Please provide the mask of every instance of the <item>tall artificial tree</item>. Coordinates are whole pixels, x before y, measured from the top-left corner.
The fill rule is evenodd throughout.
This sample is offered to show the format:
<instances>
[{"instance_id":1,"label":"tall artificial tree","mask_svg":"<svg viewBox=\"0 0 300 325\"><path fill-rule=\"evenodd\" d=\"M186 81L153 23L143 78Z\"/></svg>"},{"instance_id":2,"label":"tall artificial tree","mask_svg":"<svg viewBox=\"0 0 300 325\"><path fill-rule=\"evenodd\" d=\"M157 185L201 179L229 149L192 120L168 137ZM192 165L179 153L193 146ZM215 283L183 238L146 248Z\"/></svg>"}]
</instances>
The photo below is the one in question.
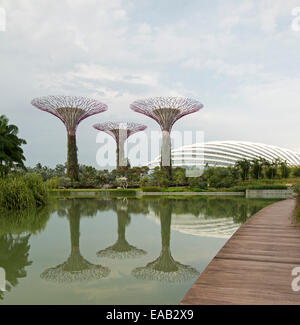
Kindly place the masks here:
<instances>
[{"instance_id":1,"label":"tall artificial tree","mask_svg":"<svg viewBox=\"0 0 300 325\"><path fill-rule=\"evenodd\" d=\"M162 133L161 162L161 167L166 170L169 178L171 178L171 142L170 133L175 122L184 116L195 112L199 111L203 106L199 101L188 98L174 97L154 97L143 100L138 100L132 103L130 106L131 109L137 112L145 115L155 120L160 126Z\"/></svg>"},{"instance_id":2,"label":"tall artificial tree","mask_svg":"<svg viewBox=\"0 0 300 325\"><path fill-rule=\"evenodd\" d=\"M78 181L79 177L79 171L77 154L76 133L77 128L80 122L93 115L101 113L107 110L107 105L96 100L84 97L68 96L47 96L45 97L37 98L32 100L32 105L57 117L63 122L67 130L68 142L67 167L67 176L73 180Z\"/></svg>"},{"instance_id":3,"label":"tall artificial tree","mask_svg":"<svg viewBox=\"0 0 300 325\"><path fill-rule=\"evenodd\" d=\"M145 130L147 127L141 124L130 122L108 122L104 123L95 124L93 127L98 130L107 133L115 139L117 147L116 152L116 168L119 169L123 166L127 166L127 161L125 158L124 149L125 141L132 135L138 132Z\"/></svg>"}]
</instances>

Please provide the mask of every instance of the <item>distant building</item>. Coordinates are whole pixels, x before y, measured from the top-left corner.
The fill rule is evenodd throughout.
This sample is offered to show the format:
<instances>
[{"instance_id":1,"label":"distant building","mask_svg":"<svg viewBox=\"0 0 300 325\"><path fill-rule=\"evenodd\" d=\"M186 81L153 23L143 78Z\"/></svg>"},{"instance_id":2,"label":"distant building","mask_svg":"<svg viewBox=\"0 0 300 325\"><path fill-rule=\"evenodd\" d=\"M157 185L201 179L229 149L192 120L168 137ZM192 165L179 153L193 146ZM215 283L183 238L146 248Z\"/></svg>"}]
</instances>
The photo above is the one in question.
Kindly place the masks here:
<instances>
[{"instance_id":1,"label":"distant building","mask_svg":"<svg viewBox=\"0 0 300 325\"><path fill-rule=\"evenodd\" d=\"M213 166L222 167L227 167L236 163L237 161L245 158L251 160L255 158L263 158L270 162L277 158L281 159L282 161L286 161L289 166L300 166L300 153L287 149L265 144L240 141L211 141L213 142L198 143L191 145L183 146L177 149L172 149L172 166L175 167L179 166L188 168L195 167ZM149 168L153 168L160 165L160 156L148 164Z\"/></svg>"}]
</instances>

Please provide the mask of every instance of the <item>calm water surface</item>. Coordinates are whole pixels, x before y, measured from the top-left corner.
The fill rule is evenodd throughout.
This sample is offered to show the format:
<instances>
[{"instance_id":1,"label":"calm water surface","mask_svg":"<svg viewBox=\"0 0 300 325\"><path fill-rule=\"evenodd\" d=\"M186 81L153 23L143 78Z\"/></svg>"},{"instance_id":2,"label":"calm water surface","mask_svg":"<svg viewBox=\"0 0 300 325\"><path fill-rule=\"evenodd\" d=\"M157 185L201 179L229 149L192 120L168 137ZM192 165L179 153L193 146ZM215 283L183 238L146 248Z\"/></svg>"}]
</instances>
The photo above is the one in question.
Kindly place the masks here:
<instances>
[{"instance_id":1,"label":"calm water surface","mask_svg":"<svg viewBox=\"0 0 300 325\"><path fill-rule=\"evenodd\" d=\"M9 215L0 215L0 266L6 273L6 292L0 292L0 304L178 304L199 275L228 239L245 220L263 207L273 202L269 200L248 200L239 197L233 198L198 197L186 199L149 198L145 199L126 198L112 199L80 199L58 200L36 213L26 213L15 216Z\"/></svg>"}]
</instances>

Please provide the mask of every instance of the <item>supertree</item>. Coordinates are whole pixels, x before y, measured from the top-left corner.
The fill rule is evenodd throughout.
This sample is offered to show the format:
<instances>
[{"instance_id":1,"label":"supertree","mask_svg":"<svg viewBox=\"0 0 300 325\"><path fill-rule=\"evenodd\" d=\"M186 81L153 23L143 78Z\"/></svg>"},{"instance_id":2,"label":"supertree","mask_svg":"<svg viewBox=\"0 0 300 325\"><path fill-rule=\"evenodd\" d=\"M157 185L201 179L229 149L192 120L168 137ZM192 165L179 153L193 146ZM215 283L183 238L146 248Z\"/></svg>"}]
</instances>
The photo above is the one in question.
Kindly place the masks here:
<instances>
[{"instance_id":1,"label":"supertree","mask_svg":"<svg viewBox=\"0 0 300 325\"><path fill-rule=\"evenodd\" d=\"M97 265L93 264L88 261L81 255L80 250L79 244L80 232L80 220L82 212L80 209L80 201L79 203L73 200L68 200L67 213L69 221L70 228L71 252L68 258L64 263L60 264L55 267L48 268L41 274L41 278L49 281L63 283L79 282L86 281L94 279L100 279L108 276L110 272L110 269L101 265ZM63 215L64 210L59 212Z\"/></svg>"},{"instance_id":2,"label":"supertree","mask_svg":"<svg viewBox=\"0 0 300 325\"><path fill-rule=\"evenodd\" d=\"M127 166L127 161L124 155L124 145L126 140L132 135L138 132L145 130L147 127L141 124L130 122L108 122L104 123L101 123L93 125L94 128L100 131L102 131L108 134L114 138L116 142L117 147L116 152L116 166L118 170L122 166Z\"/></svg>"},{"instance_id":3,"label":"supertree","mask_svg":"<svg viewBox=\"0 0 300 325\"><path fill-rule=\"evenodd\" d=\"M161 199L157 202L156 211L160 218L161 228L161 241L162 247L161 252L159 257L153 261L149 263L144 267L137 267L132 271L132 275L139 279L151 280L155 280L165 282L175 282L180 283L188 280L194 277L200 275L198 271L189 265L185 265L173 259L170 248L171 230L172 206L168 200Z\"/></svg>"},{"instance_id":4,"label":"supertree","mask_svg":"<svg viewBox=\"0 0 300 325\"><path fill-rule=\"evenodd\" d=\"M37 98L32 100L31 104L39 109L47 112L59 118L64 124L67 130L68 140L67 169L67 176L73 180L78 181L79 173L78 160L77 156L76 133L77 128L80 122L93 115L101 113L107 110L107 105L96 100L84 97L68 96L59 95L61 96L48 96Z\"/></svg>"},{"instance_id":5,"label":"supertree","mask_svg":"<svg viewBox=\"0 0 300 325\"><path fill-rule=\"evenodd\" d=\"M111 201L113 206L112 208L116 211L118 219L118 238L115 244L112 245L103 250L100 250L97 254L98 257L106 257L114 259L121 259L134 258L142 256L148 253L147 252L132 245L130 245L126 239L126 228L129 224L131 220L130 215L130 206L128 203L128 201L123 199L124 200L115 200ZM139 207L139 202L135 202L135 208Z\"/></svg>"},{"instance_id":6,"label":"supertree","mask_svg":"<svg viewBox=\"0 0 300 325\"><path fill-rule=\"evenodd\" d=\"M167 171L168 177L171 177L171 142L170 133L173 126L175 122L186 115L199 111L203 106L200 102L193 99L188 98L174 97L155 97L142 100L138 100L132 103L130 106L131 109L137 112L145 115L155 120L159 124L162 131L161 165L161 167Z\"/></svg>"}]
</instances>

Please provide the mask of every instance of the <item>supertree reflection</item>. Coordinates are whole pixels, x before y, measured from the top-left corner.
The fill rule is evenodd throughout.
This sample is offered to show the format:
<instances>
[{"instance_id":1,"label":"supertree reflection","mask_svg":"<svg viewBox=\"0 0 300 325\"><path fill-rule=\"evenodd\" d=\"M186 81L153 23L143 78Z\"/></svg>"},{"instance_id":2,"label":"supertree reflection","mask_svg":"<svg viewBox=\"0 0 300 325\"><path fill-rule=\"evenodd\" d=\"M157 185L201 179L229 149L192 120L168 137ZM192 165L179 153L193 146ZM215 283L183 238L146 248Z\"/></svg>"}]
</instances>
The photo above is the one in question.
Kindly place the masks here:
<instances>
[{"instance_id":1,"label":"supertree reflection","mask_svg":"<svg viewBox=\"0 0 300 325\"><path fill-rule=\"evenodd\" d=\"M71 252L67 260L63 263L51 268L46 269L41 275L41 279L42 278L49 281L60 282L69 282L86 281L94 279L100 279L108 276L110 272L110 269L101 265L97 265L93 264L88 261L81 255L80 250L79 244L80 234L80 219L82 211L79 206L82 203L75 200L68 200L68 205L67 212L69 223L70 230Z\"/></svg>"},{"instance_id":2,"label":"supertree reflection","mask_svg":"<svg viewBox=\"0 0 300 325\"><path fill-rule=\"evenodd\" d=\"M126 227L130 224L131 220L130 213L130 205L127 199L121 200L112 200L112 208L116 211L118 220L118 237L116 242L112 245L103 250L100 250L97 254L98 257L107 257L115 259L120 259L135 258L147 254L147 252L134 246L130 245L126 239ZM139 202L135 202L135 210Z\"/></svg>"},{"instance_id":3,"label":"supertree reflection","mask_svg":"<svg viewBox=\"0 0 300 325\"><path fill-rule=\"evenodd\" d=\"M146 280L156 280L164 282L183 282L188 280L199 275L198 271L189 265L185 265L173 259L170 248L171 230L172 209L172 205L166 200L162 200L155 202L154 207L155 213L160 216L161 230L161 241L162 247L161 252L159 257L153 261L149 263L144 267L139 267L133 270L132 273L136 278Z\"/></svg>"}]
</instances>

